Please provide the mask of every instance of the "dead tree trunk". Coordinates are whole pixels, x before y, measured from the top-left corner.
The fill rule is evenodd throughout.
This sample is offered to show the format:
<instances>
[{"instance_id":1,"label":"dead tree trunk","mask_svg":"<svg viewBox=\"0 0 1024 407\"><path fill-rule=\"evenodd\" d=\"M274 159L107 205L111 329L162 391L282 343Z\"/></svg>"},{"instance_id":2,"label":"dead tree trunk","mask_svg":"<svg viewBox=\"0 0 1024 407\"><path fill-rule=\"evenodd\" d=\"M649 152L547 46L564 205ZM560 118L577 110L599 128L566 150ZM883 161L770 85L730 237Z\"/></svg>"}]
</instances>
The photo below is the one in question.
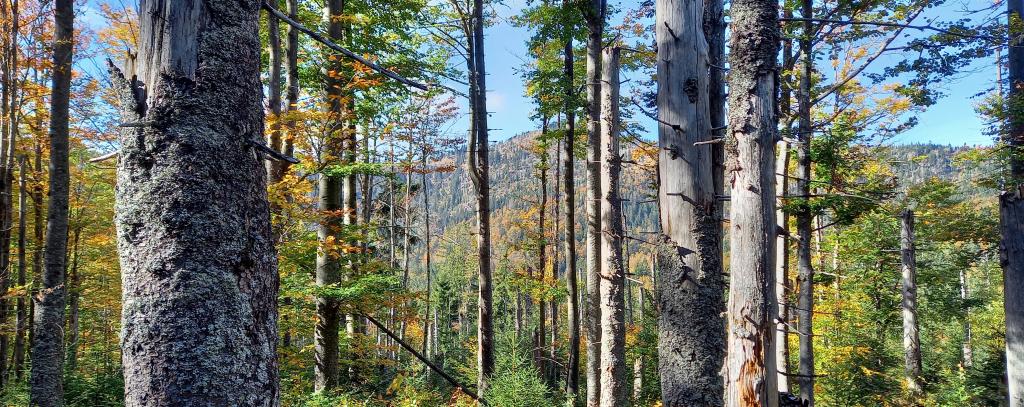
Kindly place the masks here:
<instances>
[{"instance_id":1,"label":"dead tree trunk","mask_svg":"<svg viewBox=\"0 0 1024 407\"><path fill-rule=\"evenodd\" d=\"M62 368L63 356L65 291L64 276L66 260L69 204L69 111L74 33L73 26L74 16L72 0L56 0L54 4L55 28L50 121L49 126L50 148L50 176L45 249L45 268L42 275L42 287L35 297L35 333L32 353L30 403L35 406L63 406Z\"/></svg>"},{"instance_id":2,"label":"dead tree trunk","mask_svg":"<svg viewBox=\"0 0 1024 407\"><path fill-rule=\"evenodd\" d=\"M779 312L775 329L776 359L778 373L777 378L779 392L790 392L788 376L789 372L788 362L789 358L788 338L789 334L789 248L789 235L788 214L779 207L775 214L779 231L776 238L776 255L775 272L776 302ZM788 189L789 144L781 140L778 144L778 154L776 160L776 168L777 174L775 178L776 194L780 202Z\"/></svg>"},{"instance_id":3,"label":"dead tree trunk","mask_svg":"<svg viewBox=\"0 0 1024 407\"><path fill-rule=\"evenodd\" d=\"M658 200L663 236L658 249L658 262L664 267L659 292L659 367L662 401L667 406L721 406L723 391L721 373L725 343L724 321L721 317L724 291L722 277L720 221L716 207L712 146L706 143L713 140L710 117L710 101L704 89L709 89L708 52L702 26L705 11L702 3L677 0L656 1L656 27L658 46L659 183Z\"/></svg>"},{"instance_id":4,"label":"dead tree trunk","mask_svg":"<svg viewBox=\"0 0 1024 407\"><path fill-rule=\"evenodd\" d=\"M579 365L581 330L580 315L580 302L577 275L575 185L574 151L575 147L575 108L572 102L577 91L569 79L564 90L565 103L566 133L562 143L561 162L562 167L561 182L564 194L564 209L562 221L563 235L563 254L565 261L565 273L567 293L567 315L568 341L566 375L566 391L568 399L575 400L579 394ZM574 63L572 37L566 33L563 61L563 73L566 78L574 78ZM588 84L588 101L595 87ZM573 7L571 1L563 0L563 7ZM590 114L588 109L588 120L593 118ZM588 67L588 78L592 75ZM588 136L590 127L588 122Z\"/></svg>"},{"instance_id":5,"label":"dead tree trunk","mask_svg":"<svg viewBox=\"0 0 1024 407\"><path fill-rule=\"evenodd\" d=\"M627 399L626 382L624 299L625 279L622 256L622 215L619 183L622 161L619 143L619 47L610 47L603 50L602 73L601 160L601 246L602 260L600 278L601 335L600 354L601 383L600 392L600 407L615 407L625 405Z\"/></svg>"},{"instance_id":6,"label":"dead tree trunk","mask_svg":"<svg viewBox=\"0 0 1024 407\"><path fill-rule=\"evenodd\" d=\"M126 405L226 405L279 406L279 389L276 353L278 274L266 189L266 176L262 155L253 145L263 140L263 108L259 71L260 45L258 33L260 1L196 1L162 2L143 0L140 4L140 46L136 71L121 73L114 68L111 76L119 92L122 120L136 125L121 130L115 212L123 287L123 357ZM37 320L37 343L48 324ZM38 359L40 346L33 348L33 367ZM66 231L52 238L66 241Z\"/></svg>"},{"instance_id":7,"label":"dead tree trunk","mask_svg":"<svg viewBox=\"0 0 1024 407\"><path fill-rule=\"evenodd\" d=\"M1024 293L1024 157L1021 153L1024 148L1024 118L1012 116L1008 120L1009 130L1003 141L1011 147L1010 172L1011 178L1000 195L1001 262L1004 273L1004 293ZM1006 323L1006 356L1009 405L1013 407L1024 407L1024 295L1005 295L1004 308ZM1008 102L1011 107L1008 111L1017 113L1024 102L1024 50L1021 33L1015 30L1010 33L1010 46L1008 52ZM1024 18L1024 0L1007 0L1009 20Z\"/></svg>"},{"instance_id":8,"label":"dead tree trunk","mask_svg":"<svg viewBox=\"0 0 1024 407\"><path fill-rule=\"evenodd\" d=\"M775 110L776 62L779 45L777 2L772 0L735 0L731 7L732 25L729 84L729 128L726 149L729 156L730 212L730 278L728 308L728 338L726 368L726 406L775 406L778 402L773 342L775 316L774 250L776 231L775 220L774 151L778 121Z\"/></svg>"},{"instance_id":9,"label":"dead tree trunk","mask_svg":"<svg viewBox=\"0 0 1024 407\"><path fill-rule=\"evenodd\" d=\"M918 400L923 393L922 368L921 349L917 308L916 253L915 254L914 211L906 210L901 215L901 285L903 328L903 344L905 360L905 378L908 391L913 399Z\"/></svg>"},{"instance_id":10,"label":"dead tree trunk","mask_svg":"<svg viewBox=\"0 0 1024 407\"><path fill-rule=\"evenodd\" d=\"M477 226L476 231L478 266L478 321L477 342L478 391L481 396L485 396L490 378L494 370L494 339L491 260L489 170L488 157L489 146L486 99L486 73L484 55L484 35L483 0L474 0L470 22L471 32L465 33L470 37L468 65L471 85L471 125L467 166L474 189Z\"/></svg>"},{"instance_id":11,"label":"dead tree trunk","mask_svg":"<svg viewBox=\"0 0 1024 407\"><path fill-rule=\"evenodd\" d=\"M601 181L600 177L601 147L600 149L601 61L602 38L605 21L606 2L602 0L588 0L583 13L588 29L586 75L588 117L587 122L587 189L585 206L586 216L586 296L585 319L587 334L586 356L587 406L594 407L600 403L601 362L600 291L599 287L601 252L601 215L599 207ZM568 181L566 188L570 188L573 183Z\"/></svg>"}]
</instances>

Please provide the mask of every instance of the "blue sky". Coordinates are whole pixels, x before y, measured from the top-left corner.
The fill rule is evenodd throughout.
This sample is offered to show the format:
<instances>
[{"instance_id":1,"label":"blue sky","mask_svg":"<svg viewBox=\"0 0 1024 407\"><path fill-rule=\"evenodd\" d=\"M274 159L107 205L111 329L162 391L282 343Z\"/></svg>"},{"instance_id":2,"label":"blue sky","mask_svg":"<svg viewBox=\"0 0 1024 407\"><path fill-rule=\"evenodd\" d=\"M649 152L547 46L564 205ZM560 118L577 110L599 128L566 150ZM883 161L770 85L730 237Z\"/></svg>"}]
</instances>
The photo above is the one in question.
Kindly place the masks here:
<instances>
[{"instance_id":1,"label":"blue sky","mask_svg":"<svg viewBox=\"0 0 1024 407\"><path fill-rule=\"evenodd\" d=\"M513 27L506 20L522 7L522 0L513 0L494 6L501 20L486 30L485 44L488 75L488 109L491 113L490 118L491 139L502 140L520 133L536 129L539 125L529 120L533 108L529 99L524 96L524 84L515 69L522 66L527 54L525 42L529 37L528 29ZM970 72L949 79L942 86L944 97L926 111L918 115L919 125L912 129L895 137L891 142L897 144L924 142L957 145L991 144L991 137L983 134L983 123L973 110L978 100L972 96L991 88L996 78L995 60L976 60ZM936 11L938 20L958 18L955 12L962 5L955 2ZM639 2L632 0L613 2L609 3L622 10L635 8ZM652 136L656 130L650 123L644 123ZM456 123L454 129L465 128L461 123ZM919 32L907 32L918 36Z\"/></svg>"}]
</instances>

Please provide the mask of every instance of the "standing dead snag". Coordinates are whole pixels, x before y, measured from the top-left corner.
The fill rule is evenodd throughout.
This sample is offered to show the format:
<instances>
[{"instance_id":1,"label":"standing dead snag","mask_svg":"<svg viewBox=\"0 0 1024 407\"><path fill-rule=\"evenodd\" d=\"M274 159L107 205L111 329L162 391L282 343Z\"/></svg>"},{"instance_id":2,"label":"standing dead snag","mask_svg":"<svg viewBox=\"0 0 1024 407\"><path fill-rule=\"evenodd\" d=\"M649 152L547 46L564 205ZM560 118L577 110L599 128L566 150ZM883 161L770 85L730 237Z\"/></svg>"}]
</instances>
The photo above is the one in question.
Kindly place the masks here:
<instances>
[{"instance_id":1,"label":"standing dead snag","mask_svg":"<svg viewBox=\"0 0 1024 407\"><path fill-rule=\"evenodd\" d=\"M775 302L774 269L775 221L774 152L778 120L775 110L776 62L779 45L777 2L773 0L735 0L731 7L732 25L729 85L729 124L727 150L728 158L727 177L731 186L730 201L730 280L728 306L728 338L726 368L726 406L776 406L778 401L773 343L774 321L778 311Z\"/></svg>"},{"instance_id":2,"label":"standing dead snag","mask_svg":"<svg viewBox=\"0 0 1024 407\"><path fill-rule=\"evenodd\" d=\"M279 406L279 389L276 353L278 277L262 156L252 149L251 141L263 138L262 90L259 75L259 1L187 0L168 2L144 0L140 3L141 35L137 71L123 75L114 68L111 77L119 93L123 121L148 125L120 130L121 151L118 165L115 216L123 284L123 360L126 405L220 405Z\"/></svg>"},{"instance_id":3,"label":"standing dead snag","mask_svg":"<svg viewBox=\"0 0 1024 407\"><path fill-rule=\"evenodd\" d=\"M707 89L709 85L707 46L702 28L704 7L701 1L659 0L656 4L656 22L658 54L659 176L658 200L663 234L657 251L664 278L658 286L659 328L658 358L662 399L666 406L720 406L722 402L722 380L720 373L724 357L725 335L724 322L721 317L723 296L719 217L716 208L712 146L700 143L714 138L711 128L709 95L705 92L687 92L688 88Z\"/></svg>"},{"instance_id":4,"label":"standing dead snag","mask_svg":"<svg viewBox=\"0 0 1024 407\"><path fill-rule=\"evenodd\" d=\"M621 167L619 108L619 47L604 48L602 69L601 152L603 159L601 163L601 231L600 316L601 337L600 350L600 407L620 407L626 403L625 350L625 323L624 306L625 275L622 256L622 213L619 186Z\"/></svg>"},{"instance_id":5,"label":"standing dead snag","mask_svg":"<svg viewBox=\"0 0 1024 407\"><path fill-rule=\"evenodd\" d=\"M901 285L903 328L903 342L905 361L905 378L908 390L915 401L921 397L923 390L921 349L917 311L916 252L915 254L914 211L906 210L901 213Z\"/></svg>"}]
</instances>

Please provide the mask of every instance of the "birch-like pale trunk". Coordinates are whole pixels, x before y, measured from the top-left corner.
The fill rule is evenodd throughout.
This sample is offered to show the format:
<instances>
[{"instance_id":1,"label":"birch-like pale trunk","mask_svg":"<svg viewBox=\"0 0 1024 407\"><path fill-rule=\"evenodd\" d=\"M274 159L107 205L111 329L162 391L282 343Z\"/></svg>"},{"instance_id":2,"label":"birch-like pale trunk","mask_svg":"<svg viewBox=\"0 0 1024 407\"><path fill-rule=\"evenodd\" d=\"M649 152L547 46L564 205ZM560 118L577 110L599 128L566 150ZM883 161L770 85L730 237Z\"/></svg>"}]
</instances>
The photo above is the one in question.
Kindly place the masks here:
<instances>
[{"instance_id":1,"label":"birch-like pale trunk","mask_svg":"<svg viewBox=\"0 0 1024 407\"><path fill-rule=\"evenodd\" d=\"M776 302L779 312L775 329L776 359L778 372L777 377L778 388L780 392L790 392L788 376L790 370L788 365L789 355L788 337L789 333L789 253L789 235L788 214L779 207L775 214L779 231L776 238L776 259L775 270L776 292ZM788 172L790 152L788 142L779 141L776 162L776 193L780 205L788 189L789 183Z\"/></svg>"},{"instance_id":2,"label":"birch-like pale trunk","mask_svg":"<svg viewBox=\"0 0 1024 407\"><path fill-rule=\"evenodd\" d=\"M912 210L904 210L901 214L901 240L901 289L903 326L904 370L907 389L913 399L918 400L923 394L923 386L921 348L918 319L915 236L915 216Z\"/></svg>"},{"instance_id":3,"label":"birch-like pale trunk","mask_svg":"<svg viewBox=\"0 0 1024 407\"><path fill-rule=\"evenodd\" d=\"M611 47L603 49L602 74L601 145L601 241L600 306L601 323L600 366L601 374L600 407L616 407L624 405L627 399L625 345L625 322L624 318L625 300L625 273L622 256L622 212L619 185L622 161L619 138L620 127L619 116L619 47Z\"/></svg>"},{"instance_id":4,"label":"birch-like pale trunk","mask_svg":"<svg viewBox=\"0 0 1024 407\"><path fill-rule=\"evenodd\" d=\"M123 286L122 346L126 406L181 405L222 405L279 406L277 351L277 316L278 272L267 195L263 156L252 144L262 142L264 113L259 73L260 45L258 33L260 2L219 0L163 2L143 0L140 5L140 48L135 72L112 72L112 79L117 87L123 121L140 126L121 129L115 213ZM37 320L37 330L44 333L46 324ZM39 354L33 349L33 366ZM58 236L66 241L66 231Z\"/></svg>"},{"instance_id":5,"label":"birch-like pale trunk","mask_svg":"<svg viewBox=\"0 0 1024 407\"><path fill-rule=\"evenodd\" d=\"M730 281L727 311L728 335L726 367L726 406L776 406L778 402L773 342L774 336L774 319L777 315L774 278L776 225L774 213L776 208L774 151L778 122L775 109L777 56L779 48L778 3L772 0L734 0L730 10L732 21L729 84L729 125L726 149L729 158L727 171L730 188Z\"/></svg>"},{"instance_id":6,"label":"birch-like pale trunk","mask_svg":"<svg viewBox=\"0 0 1024 407\"><path fill-rule=\"evenodd\" d=\"M586 213L585 266L586 284L585 319L587 339L586 344L587 363L585 369L587 385L586 406L593 407L599 405L601 398L600 392L601 386L601 343L600 286L599 282L601 273L601 212L599 207L601 179L600 163L602 158L600 145L601 133L601 57L606 4L604 0L589 0L585 5L583 14L588 30L586 65L587 109L586 192L584 208Z\"/></svg>"},{"instance_id":7,"label":"birch-like pale trunk","mask_svg":"<svg viewBox=\"0 0 1024 407\"><path fill-rule=\"evenodd\" d=\"M712 138L709 94L703 89L709 89L708 48L703 29L705 9L702 1L660 0L656 2L656 33L658 49L659 181L658 197L662 236L657 252L663 278L658 285L659 329L658 357L662 402L667 406L718 406L722 404L723 382L720 374L724 358L725 336L724 321L721 317L724 293L722 280L720 220L716 206L712 148L708 143Z\"/></svg>"}]
</instances>

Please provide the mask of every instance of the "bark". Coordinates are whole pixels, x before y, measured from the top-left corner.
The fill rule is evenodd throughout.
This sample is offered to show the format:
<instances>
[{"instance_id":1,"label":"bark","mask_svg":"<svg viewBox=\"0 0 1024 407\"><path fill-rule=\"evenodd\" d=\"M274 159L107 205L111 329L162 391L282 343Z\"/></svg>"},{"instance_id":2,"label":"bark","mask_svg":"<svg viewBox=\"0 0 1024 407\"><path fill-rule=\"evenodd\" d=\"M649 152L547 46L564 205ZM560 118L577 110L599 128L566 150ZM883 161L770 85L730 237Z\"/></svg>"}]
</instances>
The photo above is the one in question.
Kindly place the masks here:
<instances>
[{"instance_id":1,"label":"bark","mask_svg":"<svg viewBox=\"0 0 1024 407\"><path fill-rule=\"evenodd\" d=\"M706 0L704 4L703 28L708 46L707 59L709 64L708 79L708 94L709 118L712 130L713 139L725 136L726 118L726 108L725 47L725 39L726 25L724 17L724 0ZM725 156L724 143L712 143L711 147L712 165L712 173L715 195L720 196L725 195L724 175L725 163ZM724 217L724 201L716 201L716 216L719 220L717 228L720 241L724 233L721 221ZM720 263L722 257L720 252L718 256Z\"/></svg>"},{"instance_id":2,"label":"bark","mask_svg":"<svg viewBox=\"0 0 1024 407\"><path fill-rule=\"evenodd\" d=\"M69 182L69 113L74 27L73 0L56 0L54 4L55 28L50 120L49 126L50 150L49 200L47 215L45 249L45 268L42 275L42 287L33 300L36 302L30 386L30 404L37 406L63 406L62 368L63 356L63 332L65 297L64 275L65 271L68 224Z\"/></svg>"},{"instance_id":3,"label":"bark","mask_svg":"<svg viewBox=\"0 0 1024 407\"><path fill-rule=\"evenodd\" d=\"M14 158L18 136L18 116L20 112L18 97L18 59L19 3L15 0L0 7L6 10L3 14L7 17L8 30L7 41L3 48L4 62L1 117L0 136L0 146L4 147L0 153L0 177L0 206L2 210L0 226L0 247L9 248L11 244L11 237L13 226L13 195L14 173ZM0 291L6 292L10 287L11 273L10 249L0 251ZM9 374L6 357L8 353L9 337L6 332L0 336L0 389L6 384ZM11 304L6 297L0 300L0 324L6 325Z\"/></svg>"},{"instance_id":4,"label":"bark","mask_svg":"<svg viewBox=\"0 0 1024 407\"><path fill-rule=\"evenodd\" d=\"M281 152L283 148L282 139L281 113L282 93L281 85L282 81L282 47L280 37L279 19L272 13L267 13L267 28L269 48L269 63L268 96L267 101L270 113L271 127L268 142L269 147L276 151ZM266 160L265 164L268 177L268 183L272 184L280 181L283 177L287 162L276 160ZM277 6L278 0L270 0ZM278 208L274 208L278 213Z\"/></svg>"},{"instance_id":5,"label":"bark","mask_svg":"<svg viewBox=\"0 0 1024 407\"><path fill-rule=\"evenodd\" d=\"M962 347L962 356L963 366L967 368L973 367L972 327L970 309L965 306L963 326L964 333ZM960 288L960 293L961 301L965 303L969 300L970 296L968 284L968 271L966 267L961 269L959 274Z\"/></svg>"},{"instance_id":6,"label":"bark","mask_svg":"<svg viewBox=\"0 0 1024 407\"><path fill-rule=\"evenodd\" d=\"M775 329L776 359L778 373L777 378L778 388L780 392L790 393L788 376L790 372L788 365L789 355L788 339L789 335L789 252L789 235L788 214L779 207L775 214L779 231L776 238L776 262L775 266L776 294L776 301L779 312ZM789 185L788 171L790 154L789 149L789 143L781 140L778 144L778 154L776 160L776 171L775 184L777 189L776 194L781 204Z\"/></svg>"},{"instance_id":7,"label":"bark","mask_svg":"<svg viewBox=\"0 0 1024 407\"><path fill-rule=\"evenodd\" d=\"M25 287L26 283L26 218L27 214L26 203L27 192L26 171L28 167L25 159L23 156L19 163L19 203L18 252L18 272L17 283L19 287ZM13 353L13 367L16 379L20 381L23 376L26 343L25 333L26 335L28 313L26 307L27 303L25 295L19 295L17 299L16 329Z\"/></svg>"},{"instance_id":8,"label":"bark","mask_svg":"<svg viewBox=\"0 0 1024 407\"><path fill-rule=\"evenodd\" d=\"M431 312L432 279L431 250L430 208L429 201L429 184L426 170L421 175L421 181L423 185L424 223L425 270L426 276L426 289L424 319L423 320L424 332L422 346L422 351L428 358L432 358L428 348L432 324L430 320ZM427 167L427 159L428 153L425 146L421 159L421 164L425 170Z\"/></svg>"},{"instance_id":9,"label":"bark","mask_svg":"<svg viewBox=\"0 0 1024 407\"><path fill-rule=\"evenodd\" d=\"M1016 113L1009 117L1009 130L1003 141L1011 147L1010 168L1010 179L1000 196L1001 262L1004 274L1004 293L1024 293L1024 184L1024 156L1020 153L1024 145L1024 117L1019 117L1020 107L1024 100L1021 91L1024 87L1024 48L1020 47L1022 39L1019 32L1012 32L1008 54L1008 100L1011 105L1008 111ZM1024 406L1024 295L1005 295L1004 308L1006 323L1006 357L1009 406L1014 407ZM1024 13L1024 0L1007 0L1008 18L1019 21Z\"/></svg>"},{"instance_id":10,"label":"bark","mask_svg":"<svg viewBox=\"0 0 1024 407\"><path fill-rule=\"evenodd\" d=\"M283 153L291 157L294 153L294 139L296 135L296 122L293 116L298 108L299 85L298 78L298 31L291 25L287 25L286 30L285 62L286 78L286 89L285 114L283 118L285 134L283 145ZM284 328L282 335L282 346L287 347L291 346L292 338L291 325L288 320L288 314L283 314L282 319L282 324ZM298 19L298 0L286 0L288 17L295 21ZM292 299L286 296L282 300L282 305L287 308L291 307ZM291 163L284 163L284 173ZM290 196L285 198L290 203L292 198ZM283 220L278 222L284 224Z\"/></svg>"},{"instance_id":11,"label":"bark","mask_svg":"<svg viewBox=\"0 0 1024 407\"><path fill-rule=\"evenodd\" d=\"M726 150L729 157L730 211L730 280L728 306L728 338L726 368L726 406L775 406L778 402L773 342L774 332L773 320L776 316L774 270L775 220L774 151L778 122L775 107L777 60L779 45L777 2L770 0L738 0L733 2L730 12L732 19L729 86L729 126Z\"/></svg>"},{"instance_id":12,"label":"bark","mask_svg":"<svg viewBox=\"0 0 1024 407\"><path fill-rule=\"evenodd\" d=\"M341 240L340 230L345 214L341 203L342 181L339 175L320 174L318 181L318 206L321 218L317 229L319 247L316 260L315 283L320 288L335 286L341 282L341 265L336 246ZM340 375L339 360L339 332L341 324L340 305L336 299L321 295L316 297L316 318L314 328L314 391L330 391L337 386ZM324 148L323 157L325 165L339 165L343 154L344 124L343 91L344 83L340 75L343 65L336 59L329 69L334 73L327 75L327 98L332 121ZM328 4L329 21L328 34L331 39L340 42L344 38L343 27L339 19L333 17L343 14L344 0L330 0Z\"/></svg>"},{"instance_id":13,"label":"bark","mask_svg":"<svg viewBox=\"0 0 1024 407\"><path fill-rule=\"evenodd\" d=\"M601 162L601 251L602 256L600 278L600 325L601 329L600 360L601 377L600 396L600 407L613 407L625 405L627 400L625 346L624 294L625 282L622 254L622 212L619 185L621 168L619 108L619 47L610 47L603 51L602 71Z\"/></svg>"},{"instance_id":14,"label":"bark","mask_svg":"<svg viewBox=\"0 0 1024 407\"><path fill-rule=\"evenodd\" d=\"M279 406L278 365L276 360L278 271L266 191L266 174L260 153L251 146L263 140L263 109L259 70L260 46L258 32L260 3L256 1L202 1L158 2L145 0L140 3L140 46L136 71L122 73L112 67L112 79L118 88L123 122L141 124L121 130L115 212L123 287L122 346L126 405L226 405ZM49 324L37 321L37 343ZM41 346L33 348L33 366L37 363ZM51 194L51 219L55 218L53 201L58 194ZM66 232L53 238L66 241Z\"/></svg>"},{"instance_id":15,"label":"bark","mask_svg":"<svg viewBox=\"0 0 1024 407\"><path fill-rule=\"evenodd\" d=\"M572 35L566 35L563 59L563 72L566 79L566 85L564 90L565 100L566 133L562 142L561 161L561 182L564 194L564 211L562 215L563 252L567 293L567 314L568 342L566 372L566 396L575 403L579 393L579 365L581 329L580 322L580 303L577 277L575 183L574 151L575 147L575 108L574 103L576 91L573 82L575 61L573 54ZM572 2L564 0L563 7L572 7ZM587 86L589 99L595 87ZM591 73L588 68L588 79Z\"/></svg>"},{"instance_id":16,"label":"bark","mask_svg":"<svg viewBox=\"0 0 1024 407\"><path fill-rule=\"evenodd\" d=\"M586 66L587 106L588 111L587 124L587 189L585 206L586 216L586 284L585 319L587 334L586 355L587 407L598 406L601 397L600 392L601 317L599 303L600 290L599 290L601 251L601 215L599 205L601 195L600 186L601 182L600 173L601 152L600 143L601 64L602 38L605 22L606 4L605 0L590 0L584 4L583 14L588 30ZM566 181L566 188L571 188L574 183Z\"/></svg>"},{"instance_id":17,"label":"bark","mask_svg":"<svg viewBox=\"0 0 1024 407\"><path fill-rule=\"evenodd\" d=\"M705 10L701 3L677 0L656 1L656 35L658 42L658 68L659 160L659 214L663 233L657 253L665 279L658 285L659 317L658 359L662 401L667 406L721 406L723 392L721 370L724 357L725 331L721 316L724 295L722 277L720 221L716 207L712 146L696 143L712 139L709 94L700 90L709 89L708 50L702 28Z\"/></svg>"},{"instance_id":18,"label":"bark","mask_svg":"<svg viewBox=\"0 0 1024 407\"><path fill-rule=\"evenodd\" d=\"M66 342L68 346L65 364L66 371L73 374L77 368L78 352L80 337L80 308L81 286L81 278L78 267L79 255L79 247L81 228L79 225L72 234L71 263L68 274L69 283L68 298L68 317L67 328L68 336Z\"/></svg>"},{"instance_id":19,"label":"bark","mask_svg":"<svg viewBox=\"0 0 1024 407\"><path fill-rule=\"evenodd\" d=\"M471 20L470 47L468 66L470 74L471 112L472 120L467 164L475 195L478 274L478 302L477 355L478 393L482 396L486 395L490 378L494 370L494 339L491 259L489 169L488 160L489 142L488 135L486 93L486 70L484 56L484 34L483 0L473 0Z\"/></svg>"},{"instance_id":20,"label":"bark","mask_svg":"<svg viewBox=\"0 0 1024 407\"><path fill-rule=\"evenodd\" d=\"M813 214L805 197L805 202L795 214L797 238L797 310L799 346L799 361L797 382L799 386L800 398L812 406L815 404L814 387L813 310L814 306L813 287L814 270L812 263ZM813 65L812 44L814 26L808 21L803 24L803 34L799 41L802 59L802 71L798 95L798 115L796 195L806 197L811 195L812 164L810 154L810 146L812 135L811 110L812 99L810 83ZM805 18L813 18L813 5L811 0L802 0L802 13Z\"/></svg>"},{"instance_id":21,"label":"bark","mask_svg":"<svg viewBox=\"0 0 1024 407\"><path fill-rule=\"evenodd\" d=\"M914 212L906 209L901 215L901 286L903 329L903 342L905 366L905 377L907 388L912 398L918 402L923 393L922 363L917 306L917 295L916 262L914 224L915 223Z\"/></svg>"},{"instance_id":22,"label":"bark","mask_svg":"<svg viewBox=\"0 0 1024 407\"><path fill-rule=\"evenodd\" d=\"M538 215L538 237L539 241L537 257L538 278L542 286L546 286L545 279L547 260L547 245L545 229L545 223L547 207L547 150L545 149L541 154L539 177L540 183L540 199ZM545 361L540 357L547 346L546 315L547 304L542 296L538 301L538 322L536 334L537 339L536 343L538 367L541 372L547 374L550 361ZM547 118L543 118L542 135L547 136Z\"/></svg>"},{"instance_id":23,"label":"bark","mask_svg":"<svg viewBox=\"0 0 1024 407\"><path fill-rule=\"evenodd\" d=\"M642 397L643 385L643 377L644 361L643 356L639 356L634 360L633 369L632 401L635 405L639 405L640 399Z\"/></svg>"}]
</instances>

